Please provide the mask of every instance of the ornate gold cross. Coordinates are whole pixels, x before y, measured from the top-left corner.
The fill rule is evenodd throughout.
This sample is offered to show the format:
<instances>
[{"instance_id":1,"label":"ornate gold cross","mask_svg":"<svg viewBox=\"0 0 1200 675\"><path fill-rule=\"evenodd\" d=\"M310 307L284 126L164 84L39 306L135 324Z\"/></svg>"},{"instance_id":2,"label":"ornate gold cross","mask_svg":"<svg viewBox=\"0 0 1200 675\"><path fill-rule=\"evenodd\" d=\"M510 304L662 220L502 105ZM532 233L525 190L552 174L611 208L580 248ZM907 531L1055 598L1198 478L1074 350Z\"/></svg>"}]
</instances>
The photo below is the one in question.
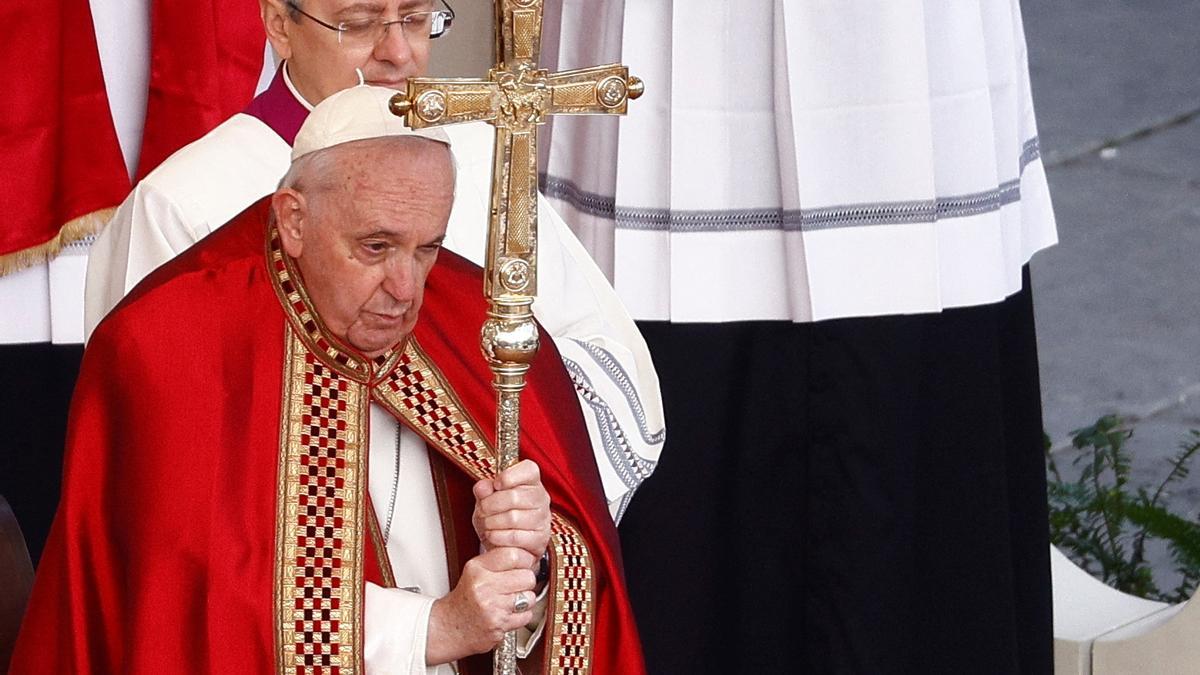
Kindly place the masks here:
<instances>
[{"instance_id":1,"label":"ornate gold cross","mask_svg":"<svg viewBox=\"0 0 1200 675\"><path fill-rule=\"evenodd\" d=\"M644 84L619 63L552 74L538 67L543 16L543 0L495 0L495 34L496 64L485 79L456 79L415 78L408 80L407 91L392 98L391 109L413 129L471 121L486 121L496 127L484 292L489 302L489 317L481 331L482 348L493 373L498 407L496 438L499 469L510 467L518 458L520 395L528 369L538 348L538 335L531 308L537 288L537 128L552 114L625 114L628 100L640 97ZM515 633L509 633L494 654L494 673L506 675L516 674Z\"/></svg>"}]
</instances>

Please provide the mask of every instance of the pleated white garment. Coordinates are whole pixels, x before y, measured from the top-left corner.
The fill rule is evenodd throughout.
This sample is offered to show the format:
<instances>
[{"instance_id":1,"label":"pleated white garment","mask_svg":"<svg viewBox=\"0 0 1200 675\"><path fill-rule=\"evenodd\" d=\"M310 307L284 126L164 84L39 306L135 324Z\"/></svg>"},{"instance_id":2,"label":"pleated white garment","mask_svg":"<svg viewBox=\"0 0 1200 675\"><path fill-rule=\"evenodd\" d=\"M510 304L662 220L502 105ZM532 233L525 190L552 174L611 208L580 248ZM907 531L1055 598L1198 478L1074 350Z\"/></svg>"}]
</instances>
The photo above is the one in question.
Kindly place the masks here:
<instances>
[{"instance_id":1,"label":"pleated white garment","mask_svg":"<svg viewBox=\"0 0 1200 675\"><path fill-rule=\"evenodd\" d=\"M646 95L631 103L628 118L562 117L553 120L543 143L543 189L610 277L631 313L638 319L701 322L778 319L800 322L846 317L920 313L996 302L1021 289L1021 268L1035 252L1056 242L1056 230L1037 135L1018 0L553 0L548 2L542 60L559 69L621 61L646 82Z\"/></svg>"}]
</instances>

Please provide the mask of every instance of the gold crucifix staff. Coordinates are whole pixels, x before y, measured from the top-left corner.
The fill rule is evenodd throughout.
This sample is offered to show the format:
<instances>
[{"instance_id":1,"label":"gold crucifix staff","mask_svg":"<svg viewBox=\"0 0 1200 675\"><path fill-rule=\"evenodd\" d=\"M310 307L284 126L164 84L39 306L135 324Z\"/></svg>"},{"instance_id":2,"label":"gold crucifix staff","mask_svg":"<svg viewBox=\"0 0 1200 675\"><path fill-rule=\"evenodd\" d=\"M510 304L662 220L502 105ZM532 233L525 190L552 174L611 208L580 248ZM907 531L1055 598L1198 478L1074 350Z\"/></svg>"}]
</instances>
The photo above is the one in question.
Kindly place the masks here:
<instances>
[{"instance_id":1,"label":"gold crucifix staff","mask_svg":"<svg viewBox=\"0 0 1200 675\"><path fill-rule=\"evenodd\" d=\"M496 64L485 79L456 79L414 78L408 81L407 92L393 97L391 108L413 129L470 121L486 121L496 127L484 292L489 302L488 318L481 331L481 345L494 376L493 386L497 393L496 445L498 470L506 469L518 460L520 396L528 369L538 349L538 334L531 308L537 289L537 128L552 114L625 114L628 100L641 96L644 84L617 64L553 73L538 68L544 0L495 0L496 20L494 25ZM509 632L494 652L495 675L516 675L516 632Z\"/></svg>"}]
</instances>

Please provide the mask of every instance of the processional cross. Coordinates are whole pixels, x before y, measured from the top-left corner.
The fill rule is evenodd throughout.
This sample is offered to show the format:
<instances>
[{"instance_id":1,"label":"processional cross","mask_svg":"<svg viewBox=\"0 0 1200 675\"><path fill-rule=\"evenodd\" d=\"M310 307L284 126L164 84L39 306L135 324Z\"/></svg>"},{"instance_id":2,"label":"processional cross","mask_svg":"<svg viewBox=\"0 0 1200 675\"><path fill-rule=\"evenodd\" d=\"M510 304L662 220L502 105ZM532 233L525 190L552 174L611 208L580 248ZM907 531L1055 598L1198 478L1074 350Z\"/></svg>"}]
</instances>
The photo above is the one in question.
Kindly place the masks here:
<instances>
[{"instance_id":1,"label":"processional cross","mask_svg":"<svg viewBox=\"0 0 1200 675\"><path fill-rule=\"evenodd\" d=\"M496 127L484 291L489 303L488 318L481 331L481 346L494 376L493 386L497 393L496 445L499 471L513 465L518 457L520 394L525 384L525 375L538 349L538 335L531 308L537 289L537 128L552 114L625 114L628 101L643 94L643 82L629 75L627 66L614 64L554 73L538 68L544 0L495 0L495 64L485 79L409 78L406 92L392 97L391 110L414 129L471 121L486 121ZM516 675L516 633L508 633L494 652L494 674Z\"/></svg>"}]
</instances>

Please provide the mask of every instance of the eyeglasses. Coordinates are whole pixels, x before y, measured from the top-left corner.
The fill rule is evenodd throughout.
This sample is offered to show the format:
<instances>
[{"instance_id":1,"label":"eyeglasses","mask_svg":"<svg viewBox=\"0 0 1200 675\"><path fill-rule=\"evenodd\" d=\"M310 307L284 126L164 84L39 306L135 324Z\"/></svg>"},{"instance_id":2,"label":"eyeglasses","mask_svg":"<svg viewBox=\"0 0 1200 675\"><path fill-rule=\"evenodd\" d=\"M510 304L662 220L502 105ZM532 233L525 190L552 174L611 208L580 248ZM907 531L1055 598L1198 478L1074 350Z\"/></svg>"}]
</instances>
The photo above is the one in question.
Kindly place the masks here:
<instances>
[{"instance_id":1,"label":"eyeglasses","mask_svg":"<svg viewBox=\"0 0 1200 675\"><path fill-rule=\"evenodd\" d=\"M295 0L287 0L286 5L293 10L306 17L323 27L336 32L339 44L351 47L373 47L383 39L389 27L398 24L407 39L435 39L445 34L449 29L455 16L454 12L446 0L442 0L445 10L426 11L409 13L395 20L367 19L344 21L334 25L321 20L304 11L297 5Z\"/></svg>"}]
</instances>

